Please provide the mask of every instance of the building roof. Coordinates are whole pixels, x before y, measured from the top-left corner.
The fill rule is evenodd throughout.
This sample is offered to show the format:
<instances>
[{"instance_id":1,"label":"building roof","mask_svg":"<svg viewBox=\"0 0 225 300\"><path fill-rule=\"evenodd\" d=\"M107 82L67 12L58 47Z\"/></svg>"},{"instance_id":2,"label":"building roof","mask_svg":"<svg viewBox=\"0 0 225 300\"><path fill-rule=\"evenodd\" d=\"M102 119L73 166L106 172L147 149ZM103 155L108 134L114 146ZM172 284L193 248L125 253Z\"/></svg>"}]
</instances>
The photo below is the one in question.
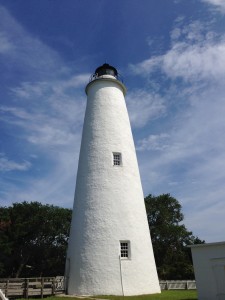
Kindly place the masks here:
<instances>
[{"instance_id":1,"label":"building roof","mask_svg":"<svg viewBox=\"0 0 225 300\"><path fill-rule=\"evenodd\" d=\"M188 245L188 247L193 248L201 247L216 246L221 245L225 245L225 241L221 241L223 242L218 242L208 243L200 244Z\"/></svg>"}]
</instances>

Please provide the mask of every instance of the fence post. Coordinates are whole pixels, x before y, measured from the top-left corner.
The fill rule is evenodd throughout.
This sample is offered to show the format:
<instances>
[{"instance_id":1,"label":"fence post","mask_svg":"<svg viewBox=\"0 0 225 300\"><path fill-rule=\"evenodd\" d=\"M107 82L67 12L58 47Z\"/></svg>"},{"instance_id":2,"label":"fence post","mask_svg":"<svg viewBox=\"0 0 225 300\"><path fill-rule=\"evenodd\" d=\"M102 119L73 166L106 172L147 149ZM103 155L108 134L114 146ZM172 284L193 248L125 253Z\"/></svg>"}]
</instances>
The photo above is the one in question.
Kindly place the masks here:
<instances>
[{"instance_id":1,"label":"fence post","mask_svg":"<svg viewBox=\"0 0 225 300\"><path fill-rule=\"evenodd\" d=\"M8 292L9 284L9 280L7 280L6 283L5 292L5 296L8 297Z\"/></svg>"},{"instance_id":2,"label":"fence post","mask_svg":"<svg viewBox=\"0 0 225 300\"><path fill-rule=\"evenodd\" d=\"M44 282L44 278L42 276L41 281L41 298L43 298Z\"/></svg>"},{"instance_id":3,"label":"fence post","mask_svg":"<svg viewBox=\"0 0 225 300\"><path fill-rule=\"evenodd\" d=\"M166 290L170 289L168 287L168 282L166 280Z\"/></svg>"},{"instance_id":4,"label":"fence post","mask_svg":"<svg viewBox=\"0 0 225 300\"><path fill-rule=\"evenodd\" d=\"M26 278L25 281L25 298L27 299L29 296L29 279Z\"/></svg>"},{"instance_id":5,"label":"fence post","mask_svg":"<svg viewBox=\"0 0 225 300\"><path fill-rule=\"evenodd\" d=\"M55 278L54 276L52 283L52 295L55 295Z\"/></svg>"}]
</instances>

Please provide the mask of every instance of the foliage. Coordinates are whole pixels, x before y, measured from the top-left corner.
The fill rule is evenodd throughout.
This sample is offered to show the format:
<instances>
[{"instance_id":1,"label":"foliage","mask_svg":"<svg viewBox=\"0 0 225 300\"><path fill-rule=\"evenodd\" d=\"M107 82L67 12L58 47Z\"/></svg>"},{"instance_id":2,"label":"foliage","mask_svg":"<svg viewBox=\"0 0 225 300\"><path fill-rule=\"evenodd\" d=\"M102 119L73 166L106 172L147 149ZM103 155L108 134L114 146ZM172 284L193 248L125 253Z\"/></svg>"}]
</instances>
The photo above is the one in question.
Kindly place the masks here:
<instances>
[{"instance_id":1,"label":"foliage","mask_svg":"<svg viewBox=\"0 0 225 300\"><path fill-rule=\"evenodd\" d=\"M10 207L0 207L0 277L15 277L38 276L53 276L63 274L64 272L65 257L70 223L72 214L71 210L50 205L43 205L38 202L15 203Z\"/></svg>"},{"instance_id":2,"label":"foliage","mask_svg":"<svg viewBox=\"0 0 225 300\"><path fill-rule=\"evenodd\" d=\"M192 232L187 230L184 224L180 223L183 221L184 217L181 211L182 208L179 202L169 194L165 194L158 196L152 196L151 194L145 198L146 211L150 229L156 263L158 274L160 279L193 279L194 277L191 254L191 250L186 245L201 243L205 242L193 236Z\"/></svg>"},{"instance_id":3,"label":"foliage","mask_svg":"<svg viewBox=\"0 0 225 300\"><path fill-rule=\"evenodd\" d=\"M38 202L15 203L10 207L0 207L0 277L19 277L50 276L63 275L66 256L66 251L72 214L72 210L50 205L43 205ZM205 242L192 235L182 223L184 217L181 211L181 206L179 202L168 194L164 194L157 197L150 195L145 198L146 209L152 240L158 273L160 279L192 279L194 278L190 249L187 245Z\"/></svg>"}]
</instances>

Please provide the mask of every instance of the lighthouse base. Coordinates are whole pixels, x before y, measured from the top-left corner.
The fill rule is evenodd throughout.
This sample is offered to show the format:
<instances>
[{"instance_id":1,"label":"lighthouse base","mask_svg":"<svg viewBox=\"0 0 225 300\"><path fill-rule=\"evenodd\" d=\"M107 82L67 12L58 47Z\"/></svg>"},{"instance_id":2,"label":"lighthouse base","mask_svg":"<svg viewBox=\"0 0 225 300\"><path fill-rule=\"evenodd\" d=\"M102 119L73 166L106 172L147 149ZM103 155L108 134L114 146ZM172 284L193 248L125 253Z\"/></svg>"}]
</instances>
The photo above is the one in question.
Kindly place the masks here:
<instances>
[{"instance_id":1,"label":"lighthouse base","mask_svg":"<svg viewBox=\"0 0 225 300\"><path fill-rule=\"evenodd\" d=\"M69 295L77 295L81 296L88 295L107 295L126 296L130 296L152 294L161 293L161 291L158 280L155 270L152 270L152 277L146 277L141 273L135 272L135 268L132 273L129 269L129 274L126 270L126 261L122 268L122 275L121 272L114 273L113 270L106 269L102 272L98 272L98 270L95 270L95 275L88 273L82 275L82 279L78 274L74 274L73 280L69 278L66 283L66 293ZM147 275L145 271L144 275ZM151 270L149 273L151 274Z\"/></svg>"}]
</instances>

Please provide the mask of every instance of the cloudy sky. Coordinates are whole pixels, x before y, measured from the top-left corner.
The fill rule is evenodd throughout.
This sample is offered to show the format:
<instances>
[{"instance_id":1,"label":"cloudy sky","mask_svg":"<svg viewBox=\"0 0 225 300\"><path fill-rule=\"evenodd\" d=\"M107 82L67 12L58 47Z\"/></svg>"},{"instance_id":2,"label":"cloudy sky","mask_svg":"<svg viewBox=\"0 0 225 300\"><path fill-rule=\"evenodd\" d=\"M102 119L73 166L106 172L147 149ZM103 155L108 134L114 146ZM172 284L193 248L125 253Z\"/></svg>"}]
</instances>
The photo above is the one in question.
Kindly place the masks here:
<instances>
[{"instance_id":1,"label":"cloudy sky","mask_svg":"<svg viewBox=\"0 0 225 300\"><path fill-rule=\"evenodd\" d=\"M0 205L8 206L15 202L34 201L72 208L83 120L86 102L84 90L90 76L98 66L106 62L116 67L122 75L128 90L126 99L139 161L141 176L145 195L169 193L181 202L185 218L184 223L196 236L209 242L225 240L225 42L225 0L120 0L113 1L93 0L28 0L6 1L0 0L0 135Z\"/></svg>"}]
</instances>

